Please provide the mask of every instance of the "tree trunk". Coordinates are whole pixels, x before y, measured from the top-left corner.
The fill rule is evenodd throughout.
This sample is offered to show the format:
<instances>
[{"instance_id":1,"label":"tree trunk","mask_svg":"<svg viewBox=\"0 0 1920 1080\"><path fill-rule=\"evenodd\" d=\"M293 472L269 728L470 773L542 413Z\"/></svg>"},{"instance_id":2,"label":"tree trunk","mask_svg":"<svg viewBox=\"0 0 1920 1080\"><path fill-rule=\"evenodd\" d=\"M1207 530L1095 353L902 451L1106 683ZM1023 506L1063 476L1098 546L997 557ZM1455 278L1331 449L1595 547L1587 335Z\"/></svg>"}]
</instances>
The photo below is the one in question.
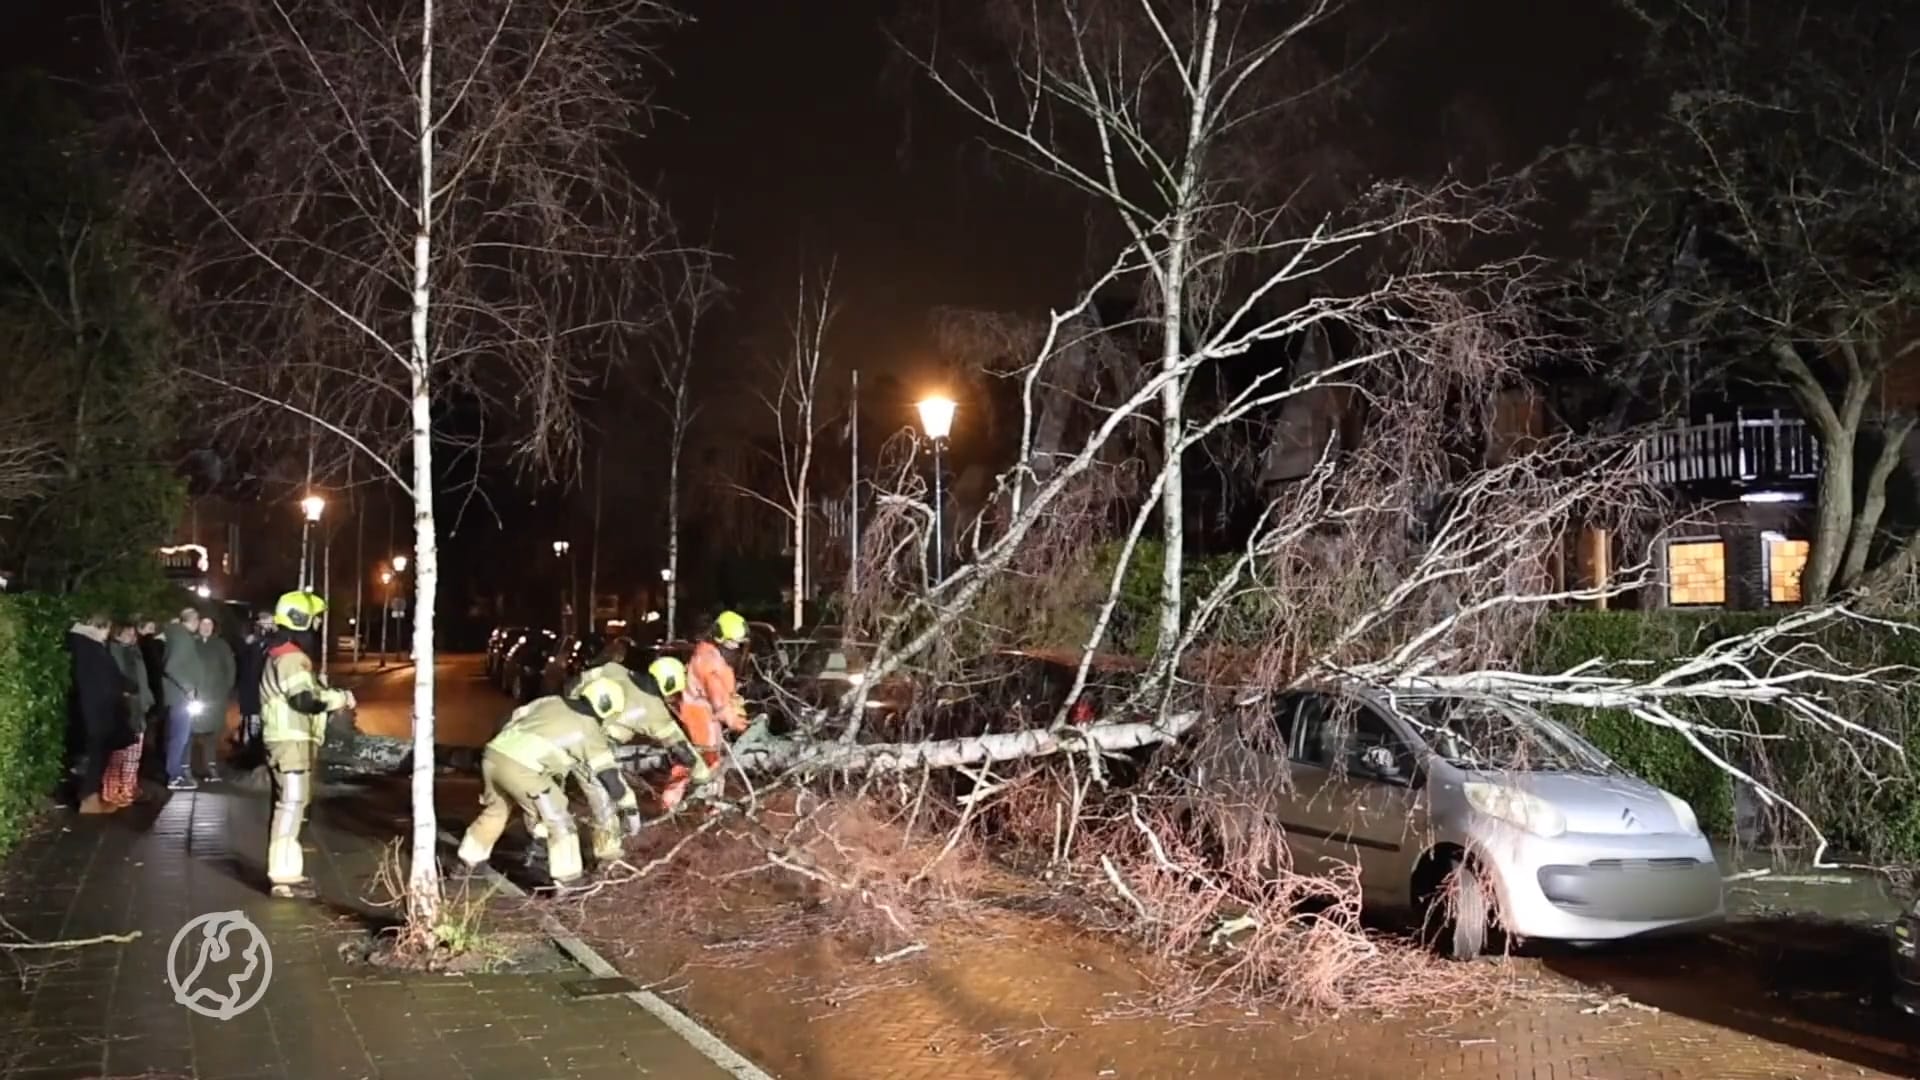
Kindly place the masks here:
<instances>
[{"instance_id":1,"label":"tree trunk","mask_svg":"<svg viewBox=\"0 0 1920 1080\"><path fill-rule=\"evenodd\" d=\"M798 632L803 622L805 599L805 553L808 492L806 478L811 452L810 444L803 453L797 497L794 508L792 608L792 628Z\"/></svg>"},{"instance_id":2,"label":"tree trunk","mask_svg":"<svg viewBox=\"0 0 1920 1080\"><path fill-rule=\"evenodd\" d=\"M596 453L595 470L595 496L591 542L589 584L586 608L587 627L589 632L597 630L597 605L604 484L604 441Z\"/></svg>"},{"instance_id":3,"label":"tree trunk","mask_svg":"<svg viewBox=\"0 0 1920 1080\"><path fill-rule=\"evenodd\" d=\"M1184 377L1170 378L1161 393L1165 481L1161 499L1164 558L1160 596L1158 650L1172 649L1179 640L1182 624L1182 585L1184 554L1184 519L1182 462ZM1176 371L1181 361L1180 285L1176 282L1168 285L1167 312L1163 317L1163 369ZM1170 275L1184 273L1183 251L1176 250L1170 260ZM1176 228L1176 245L1183 244L1184 228Z\"/></svg>"},{"instance_id":4,"label":"tree trunk","mask_svg":"<svg viewBox=\"0 0 1920 1080\"><path fill-rule=\"evenodd\" d=\"M431 369L428 334L433 176L432 76L434 0L423 0L422 52L418 101L420 189L414 253L411 329L411 397L414 482L415 554L413 755L411 785L413 828L409 890L409 913L424 926L436 925L440 902L437 860L437 820L434 801L434 679L435 671L434 622L438 572L432 460Z\"/></svg>"},{"instance_id":5,"label":"tree trunk","mask_svg":"<svg viewBox=\"0 0 1920 1080\"><path fill-rule=\"evenodd\" d=\"M1840 573L1839 584L1842 589L1852 588L1863 577L1887 502L1887 483L1902 459L1905 444L1915 425L1914 417L1903 417L1884 426L1882 446L1868 477L1860 508L1853 521L1845 562Z\"/></svg>"},{"instance_id":6,"label":"tree trunk","mask_svg":"<svg viewBox=\"0 0 1920 1080\"><path fill-rule=\"evenodd\" d=\"M732 759L743 768L759 772L798 770L812 772L851 771L882 772L909 772L925 768L944 768L1041 757L1068 752L1083 752L1090 746L1113 753L1173 741L1193 728L1201 719L1197 713L1179 713L1159 722L1108 722L1058 729L1032 729L966 738L910 743L872 744L777 739L744 740L732 750Z\"/></svg>"},{"instance_id":7,"label":"tree trunk","mask_svg":"<svg viewBox=\"0 0 1920 1080\"><path fill-rule=\"evenodd\" d=\"M1811 553L1802 577L1802 601L1809 604L1823 603L1830 594L1846 551L1853 516L1854 444L1850 434L1829 432L1823 441L1818 500Z\"/></svg>"},{"instance_id":8,"label":"tree trunk","mask_svg":"<svg viewBox=\"0 0 1920 1080\"><path fill-rule=\"evenodd\" d=\"M680 580L680 489L681 439L676 431L669 457L668 523L668 547L666 593L666 640L675 640L677 631L678 595Z\"/></svg>"}]
</instances>

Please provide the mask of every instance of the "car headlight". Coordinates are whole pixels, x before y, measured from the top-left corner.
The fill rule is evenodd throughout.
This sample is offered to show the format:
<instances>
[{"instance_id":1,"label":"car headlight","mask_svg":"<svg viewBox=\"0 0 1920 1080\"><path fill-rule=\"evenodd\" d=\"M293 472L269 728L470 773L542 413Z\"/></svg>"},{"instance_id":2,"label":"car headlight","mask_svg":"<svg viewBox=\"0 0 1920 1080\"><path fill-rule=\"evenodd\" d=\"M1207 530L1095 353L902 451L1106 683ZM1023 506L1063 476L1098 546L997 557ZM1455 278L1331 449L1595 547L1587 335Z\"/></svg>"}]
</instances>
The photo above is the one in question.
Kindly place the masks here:
<instances>
[{"instance_id":1,"label":"car headlight","mask_svg":"<svg viewBox=\"0 0 1920 1080\"><path fill-rule=\"evenodd\" d=\"M1686 801L1670 793L1662 791L1662 795L1678 820L1681 833L1688 835L1699 835L1701 831L1696 814Z\"/></svg>"},{"instance_id":2,"label":"car headlight","mask_svg":"<svg viewBox=\"0 0 1920 1080\"><path fill-rule=\"evenodd\" d=\"M1542 837L1556 837L1566 832L1566 820L1560 810L1547 801L1527 792L1501 785L1482 783L1466 783L1465 792L1469 804L1477 811Z\"/></svg>"},{"instance_id":3,"label":"car headlight","mask_svg":"<svg viewBox=\"0 0 1920 1080\"><path fill-rule=\"evenodd\" d=\"M852 686L860 686L864 684L865 680L865 676L864 672L851 672L846 675L846 681Z\"/></svg>"}]
</instances>

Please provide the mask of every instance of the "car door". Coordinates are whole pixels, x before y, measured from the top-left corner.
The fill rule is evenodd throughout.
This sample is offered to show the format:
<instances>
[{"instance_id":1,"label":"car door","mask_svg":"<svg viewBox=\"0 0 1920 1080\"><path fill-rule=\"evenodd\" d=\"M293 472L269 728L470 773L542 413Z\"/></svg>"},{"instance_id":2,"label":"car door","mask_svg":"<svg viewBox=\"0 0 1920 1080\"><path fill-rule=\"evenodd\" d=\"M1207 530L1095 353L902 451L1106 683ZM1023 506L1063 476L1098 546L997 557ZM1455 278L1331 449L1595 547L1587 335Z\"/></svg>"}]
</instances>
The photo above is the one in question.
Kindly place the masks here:
<instances>
[{"instance_id":1,"label":"car door","mask_svg":"<svg viewBox=\"0 0 1920 1080\"><path fill-rule=\"evenodd\" d=\"M1373 903L1394 902L1404 890L1410 862L1408 826L1416 811L1418 779L1415 753L1392 725L1371 707L1354 699L1315 695L1315 706L1298 712L1289 748L1293 789L1288 826L1295 854L1311 853L1313 859L1296 863L1305 872L1326 873L1343 864L1359 867L1364 898Z\"/></svg>"}]
</instances>

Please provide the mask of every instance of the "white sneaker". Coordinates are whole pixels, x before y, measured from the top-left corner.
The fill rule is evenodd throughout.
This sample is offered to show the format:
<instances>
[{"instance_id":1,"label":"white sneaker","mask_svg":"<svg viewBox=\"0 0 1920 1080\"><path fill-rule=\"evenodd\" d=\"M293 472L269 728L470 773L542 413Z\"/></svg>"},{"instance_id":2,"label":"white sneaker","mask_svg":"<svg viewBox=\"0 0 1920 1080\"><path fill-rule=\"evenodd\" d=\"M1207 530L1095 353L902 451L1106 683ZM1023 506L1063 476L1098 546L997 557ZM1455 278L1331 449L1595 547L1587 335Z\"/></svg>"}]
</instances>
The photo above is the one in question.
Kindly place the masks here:
<instances>
[{"instance_id":1,"label":"white sneaker","mask_svg":"<svg viewBox=\"0 0 1920 1080\"><path fill-rule=\"evenodd\" d=\"M197 790L199 785L191 775L184 775L169 781L167 786L169 790L180 791L188 791Z\"/></svg>"}]
</instances>

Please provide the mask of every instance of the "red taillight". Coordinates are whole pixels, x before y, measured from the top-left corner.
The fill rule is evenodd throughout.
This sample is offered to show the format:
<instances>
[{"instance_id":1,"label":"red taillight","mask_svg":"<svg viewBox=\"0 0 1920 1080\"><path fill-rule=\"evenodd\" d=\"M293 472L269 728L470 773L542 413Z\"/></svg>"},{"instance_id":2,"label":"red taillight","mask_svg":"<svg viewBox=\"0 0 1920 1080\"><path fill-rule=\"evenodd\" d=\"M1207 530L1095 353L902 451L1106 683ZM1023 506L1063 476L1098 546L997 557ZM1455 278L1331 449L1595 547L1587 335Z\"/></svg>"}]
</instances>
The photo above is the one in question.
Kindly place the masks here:
<instances>
[{"instance_id":1,"label":"red taillight","mask_svg":"<svg viewBox=\"0 0 1920 1080\"><path fill-rule=\"evenodd\" d=\"M1079 725L1091 724L1096 718L1095 710L1088 700L1083 697L1074 704L1069 713L1070 722Z\"/></svg>"}]
</instances>

